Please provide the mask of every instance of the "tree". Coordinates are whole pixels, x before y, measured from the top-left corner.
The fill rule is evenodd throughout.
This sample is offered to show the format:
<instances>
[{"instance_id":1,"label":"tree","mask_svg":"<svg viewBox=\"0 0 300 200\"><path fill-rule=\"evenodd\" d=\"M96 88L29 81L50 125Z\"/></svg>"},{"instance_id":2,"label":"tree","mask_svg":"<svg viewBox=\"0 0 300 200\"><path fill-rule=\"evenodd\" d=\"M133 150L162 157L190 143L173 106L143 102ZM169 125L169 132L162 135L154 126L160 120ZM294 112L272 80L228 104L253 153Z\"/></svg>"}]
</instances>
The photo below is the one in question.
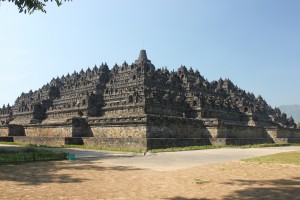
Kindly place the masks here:
<instances>
[{"instance_id":1,"label":"tree","mask_svg":"<svg viewBox=\"0 0 300 200\"><path fill-rule=\"evenodd\" d=\"M46 8L46 3L50 1L53 2L53 1L56 2L57 6L60 6L62 3L62 1L72 1L70 0L0 0L2 1L6 1L14 3L18 8L20 13L24 12L25 14L27 13L31 14L35 11L41 11L45 13L46 13L45 6Z\"/></svg>"}]
</instances>

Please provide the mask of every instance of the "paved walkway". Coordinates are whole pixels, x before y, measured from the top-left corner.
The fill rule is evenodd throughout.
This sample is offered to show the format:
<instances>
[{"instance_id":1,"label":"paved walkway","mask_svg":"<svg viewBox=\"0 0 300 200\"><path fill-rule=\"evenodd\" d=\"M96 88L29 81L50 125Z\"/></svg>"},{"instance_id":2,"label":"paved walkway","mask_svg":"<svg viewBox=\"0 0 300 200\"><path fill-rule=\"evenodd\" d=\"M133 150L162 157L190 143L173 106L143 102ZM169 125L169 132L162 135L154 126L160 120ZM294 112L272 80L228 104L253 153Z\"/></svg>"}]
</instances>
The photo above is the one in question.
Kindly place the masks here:
<instances>
[{"instance_id":1,"label":"paved walkway","mask_svg":"<svg viewBox=\"0 0 300 200\"><path fill-rule=\"evenodd\" d=\"M135 153L119 152L95 150L65 148L51 148L51 150L60 151L65 151L76 155L76 160L73 162L100 162L107 163L119 166L129 166L137 168L149 169L153 170L164 171L181 169L211 164L220 163L254 157L261 156L290 151L300 151L300 146L288 146L286 147L278 147L256 148L241 149L237 148L229 148L213 149L189 151L172 152L152 153L144 155L140 153ZM0 147L13 148L23 148L21 147L4 145L0 145Z\"/></svg>"},{"instance_id":2,"label":"paved walkway","mask_svg":"<svg viewBox=\"0 0 300 200\"><path fill-rule=\"evenodd\" d=\"M288 146L290 147L279 147L257 148L242 149L236 148L229 148L213 149L190 151L172 152L156 153L145 156L132 157L116 159L106 159L105 162L111 163L115 165L124 166L130 166L138 168L143 168L161 171L174 170L187 168L199 166L204 165L220 163L231 161L235 161L247 158L255 157L273 154L282 152L295 151L300 151L300 147Z\"/></svg>"}]
</instances>

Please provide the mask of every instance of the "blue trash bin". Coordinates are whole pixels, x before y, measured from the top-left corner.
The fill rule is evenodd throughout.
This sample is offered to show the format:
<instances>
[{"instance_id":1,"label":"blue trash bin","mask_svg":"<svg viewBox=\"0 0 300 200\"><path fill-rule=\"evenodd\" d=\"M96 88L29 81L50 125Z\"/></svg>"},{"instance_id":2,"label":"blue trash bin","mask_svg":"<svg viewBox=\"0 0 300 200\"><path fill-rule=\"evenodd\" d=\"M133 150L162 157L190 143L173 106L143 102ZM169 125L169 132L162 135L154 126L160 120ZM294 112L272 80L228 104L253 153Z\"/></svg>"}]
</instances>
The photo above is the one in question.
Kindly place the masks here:
<instances>
[{"instance_id":1,"label":"blue trash bin","mask_svg":"<svg viewBox=\"0 0 300 200\"><path fill-rule=\"evenodd\" d=\"M75 160L75 154L68 154L68 160Z\"/></svg>"}]
</instances>

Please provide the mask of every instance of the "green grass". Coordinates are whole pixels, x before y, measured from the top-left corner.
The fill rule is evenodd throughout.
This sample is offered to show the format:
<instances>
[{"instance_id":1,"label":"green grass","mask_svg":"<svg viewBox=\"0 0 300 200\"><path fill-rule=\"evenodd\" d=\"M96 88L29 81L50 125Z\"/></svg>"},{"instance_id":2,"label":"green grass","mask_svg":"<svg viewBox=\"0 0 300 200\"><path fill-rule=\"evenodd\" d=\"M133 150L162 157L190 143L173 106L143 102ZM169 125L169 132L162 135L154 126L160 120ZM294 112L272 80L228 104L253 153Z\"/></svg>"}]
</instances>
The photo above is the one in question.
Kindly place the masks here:
<instances>
[{"instance_id":1,"label":"green grass","mask_svg":"<svg viewBox=\"0 0 300 200\"><path fill-rule=\"evenodd\" d=\"M13 142L0 142L0 144L15 145L23 146L28 147L46 147L46 145L42 145L30 144L23 143Z\"/></svg>"},{"instance_id":2,"label":"green grass","mask_svg":"<svg viewBox=\"0 0 300 200\"><path fill-rule=\"evenodd\" d=\"M73 148L88 149L101 150L114 151L131 152L141 153L145 151L141 149L134 149L118 148L102 147L93 146L79 145L64 145L60 147L63 148Z\"/></svg>"},{"instance_id":3,"label":"green grass","mask_svg":"<svg viewBox=\"0 0 300 200\"><path fill-rule=\"evenodd\" d=\"M228 147L224 145L205 145L203 146L196 146L180 147L173 147L161 149L153 149L150 151L154 153L159 152L165 152L180 151L197 150L212 149L221 148Z\"/></svg>"},{"instance_id":4,"label":"green grass","mask_svg":"<svg viewBox=\"0 0 300 200\"><path fill-rule=\"evenodd\" d=\"M73 148L86 149L101 150L114 151L131 152L141 153L145 151L146 150L140 149L134 149L118 148L102 147L96 146L78 145L70 145L52 146L45 145L33 144L20 143L12 142L0 142L0 144L15 145L23 146L28 147L37 147L54 148Z\"/></svg>"},{"instance_id":5,"label":"green grass","mask_svg":"<svg viewBox=\"0 0 300 200\"><path fill-rule=\"evenodd\" d=\"M299 146L300 144L275 144L271 143L273 144L262 144L244 145L210 145L196 146L180 147L176 147L161 149L153 149L150 151L155 152L163 152L180 151L197 150L211 149L224 148L254 148L269 147L273 147L290 146Z\"/></svg>"},{"instance_id":6,"label":"green grass","mask_svg":"<svg viewBox=\"0 0 300 200\"><path fill-rule=\"evenodd\" d=\"M63 152L55 152L48 150L43 149L27 148L23 148L21 149L8 150L6 149L0 149L0 163L10 163L29 162L41 161L54 160L63 160L67 158L67 153Z\"/></svg>"},{"instance_id":7,"label":"green grass","mask_svg":"<svg viewBox=\"0 0 300 200\"><path fill-rule=\"evenodd\" d=\"M292 143L294 144L280 144L271 143L267 144L262 144L242 145L209 145L195 146L179 147L175 147L159 149L155 149L149 150L154 153L159 152L166 152L179 151L200 150L208 149L227 148L250 148L271 147L292 146L300 146L300 144ZM30 144L11 142L0 142L0 144L17 145L29 147L37 147L58 148L78 148L83 149L104 150L112 151L131 152L142 153L146 150L144 149L132 149L120 148L100 147L96 146L76 145L64 145L55 147L51 146L44 145Z\"/></svg>"},{"instance_id":8,"label":"green grass","mask_svg":"<svg viewBox=\"0 0 300 200\"><path fill-rule=\"evenodd\" d=\"M300 151L291 151L293 152L288 152L275 154L271 155L258 157L248 159L244 159L242 160L248 162L263 163L280 164L291 164L300 165Z\"/></svg>"}]
</instances>

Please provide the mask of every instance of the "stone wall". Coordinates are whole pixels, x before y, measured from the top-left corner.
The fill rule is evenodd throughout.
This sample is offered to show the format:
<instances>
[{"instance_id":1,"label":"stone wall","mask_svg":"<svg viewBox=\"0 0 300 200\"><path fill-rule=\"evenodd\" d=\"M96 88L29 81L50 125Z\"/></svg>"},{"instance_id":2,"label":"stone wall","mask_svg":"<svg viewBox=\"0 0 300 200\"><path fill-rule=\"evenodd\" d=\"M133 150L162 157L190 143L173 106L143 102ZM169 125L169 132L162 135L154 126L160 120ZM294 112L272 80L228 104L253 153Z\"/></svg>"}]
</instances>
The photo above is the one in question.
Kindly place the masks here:
<instances>
[{"instance_id":1,"label":"stone wall","mask_svg":"<svg viewBox=\"0 0 300 200\"><path fill-rule=\"evenodd\" d=\"M91 146L96 146L105 148L145 150L161 148L208 145L240 145L251 144L274 143L300 143L300 129L281 128L273 127L266 128L237 125L225 125L214 119L204 121L192 118L150 115L147 116L134 116L127 118L122 117L107 119L102 117L94 118L74 118L63 124L41 125L36 124L23 126L19 125L8 125L0 127L0 141L11 141L23 143L53 146L60 146L66 144L77 144Z\"/></svg>"},{"instance_id":2,"label":"stone wall","mask_svg":"<svg viewBox=\"0 0 300 200\"><path fill-rule=\"evenodd\" d=\"M298 129L284 128L286 129L280 128L277 131L277 137L280 138L300 138L300 130Z\"/></svg>"},{"instance_id":3,"label":"stone wall","mask_svg":"<svg viewBox=\"0 0 300 200\"><path fill-rule=\"evenodd\" d=\"M135 138L146 138L146 127L144 124L143 126L131 125L122 126L118 125L108 125L104 126L91 126L90 129L93 135L93 137L110 138L130 138L128 137Z\"/></svg>"},{"instance_id":4,"label":"stone wall","mask_svg":"<svg viewBox=\"0 0 300 200\"><path fill-rule=\"evenodd\" d=\"M198 146L205 145L211 145L212 143L209 138L148 138L147 141L147 148L148 150L153 149L159 149L177 147Z\"/></svg>"},{"instance_id":5,"label":"stone wall","mask_svg":"<svg viewBox=\"0 0 300 200\"><path fill-rule=\"evenodd\" d=\"M300 143L300 129L282 128L268 128L270 129L266 129L269 135L273 138L274 142L279 143Z\"/></svg>"},{"instance_id":6,"label":"stone wall","mask_svg":"<svg viewBox=\"0 0 300 200\"><path fill-rule=\"evenodd\" d=\"M91 137L112 138L145 138L146 136L146 117L144 116L132 116L128 117L124 117L104 118L89 118L88 121L89 126L85 133L86 138L87 137Z\"/></svg>"},{"instance_id":7,"label":"stone wall","mask_svg":"<svg viewBox=\"0 0 300 200\"><path fill-rule=\"evenodd\" d=\"M273 139L267 138L211 138L210 141L211 144L214 145L242 145L257 144L274 143Z\"/></svg>"},{"instance_id":8,"label":"stone wall","mask_svg":"<svg viewBox=\"0 0 300 200\"><path fill-rule=\"evenodd\" d=\"M273 139L277 138L277 132L278 128L276 127L272 127L274 128L267 128L265 129L269 136Z\"/></svg>"},{"instance_id":9,"label":"stone wall","mask_svg":"<svg viewBox=\"0 0 300 200\"><path fill-rule=\"evenodd\" d=\"M8 135L9 136L23 136L25 135L24 128L22 125L10 125L9 123L8 128L9 130Z\"/></svg>"},{"instance_id":10,"label":"stone wall","mask_svg":"<svg viewBox=\"0 0 300 200\"><path fill-rule=\"evenodd\" d=\"M7 126L1 126L0 129L0 137L3 137L8 136L8 131L9 133L8 128Z\"/></svg>"},{"instance_id":11,"label":"stone wall","mask_svg":"<svg viewBox=\"0 0 300 200\"><path fill-rule=\"evenodd\" d=\"M0 142L14 142L13 137L11 136L7 137L3 136L5 137L1 136L0 137Z\"/></svg>"},{"instance_id":12,"label":"stone wall","mask_svg":"<svg viewBox=\"0 0 300 200\"><path fill-rule=\"evenodd\" d=\"M78 117L76 118L72 118L72 129L71 131L72 135L68 137L77 137L92 136L90 132L90 127L88 126L88 122L83 118Z\"/></svg>"},{"instance_id":13,"label":"stone wall","mask_svg":"<svg viewBox=\"0 0 300 200\"><path fill-rule=\"evenodd\" d=\"M218 128L218 138L242 138L247 139L267 138L271 138L265 128L260 127L242 126L233 126L227 125L229 126L222 126Z\"/></svg>"},{"instance_id":14,"label":"stone wall","mask_svg":"<svg viewBox=\"0 0 300 200\"><path fill-rule=\"evenodd\" d=\"M106 148L125 149L137 150L141 150L143 151L147 149L147 139L145 138L135 138L131 137L125 138L119 138L113 137L115 138L99 137L83 137L83 144L89 146L94 146Z\"/></svg>"},{"instance_id":15,"label":"stone wall","mask_svg":"<svg viewBox=\"0 0 300 200\"><path fill-rule=\"evenodd\" d=\"M29 137L72 137L72 125L68 125L64 124L66 125L51 125L45 126L47 125L38 125L26 126L24 127L25 131L25 135Z\"/></svg>"},{"instance_id":16,"label":"stone wall","mask_svg":"<svg viewBox=\"0 0 300 200\"><path fill-rule=\"evenodd\" d=\"M24 136L24 130L23 126L19 125L4 125L6 126L1 126L0 129L0 137L11 136Z\"/></svg>"},{"instance_id":17,"label":"stone wall","mask_svg":"<svg viewBox=\"0 0 300 200\"><path fill-rule=\"evenodd\" d=\"M270 138L224 138L226 139L226 143L224 144L229 145L244 145L257 144L261 144L274 143L274 140Z\"/></svg>"},{"instance_id":18,"label":"stone wall","mask_svg":"<svg viewBox=\"0 0 300 200\"><path fill-rule=\"evenodd\" d=\"M274 138L300 138L300 129L283 128L267 128L266 130L271 137Z\"/></svg>"},{"instance_id":19,"label":"stone wall","mask_svg":"<svg viewBox=\"0 0 300 200\"><path fill-rule=\"evenodd\" d=\"M64 137L44 137L38 136L40 137L32 136L34 137L26 136L16 136L12 138L15 140L13 141L19 143L34 144L50 146L60 146L65 145L65 142L66 138Z\"/></svg>"},{"instance_id":20,"label":"stone wall","mask_svg":"<svg viewBox=\"0 0 300 200\"><path fill-rule=\"evenodd\" d=\"M177 117L155 116L148 116L147 121L147 138L202 138L208 138L212 137L209 134L201 121L196 119L191 118Z\"/></svg>"},{"instance_id":21,"label":"stone wall","mask_svg":"<svg viewBox=\"0 0 300 200\"><path fill-rule=\"evenodd\" d=\"M190 118L183 117L161 116L151 115L147 117L147 148L150 149L164 148L179 147L192 146L207 145L211 144L210 138L212 137L209 132L203 124L201 120Z\"/></svg>"}]
</instances>

